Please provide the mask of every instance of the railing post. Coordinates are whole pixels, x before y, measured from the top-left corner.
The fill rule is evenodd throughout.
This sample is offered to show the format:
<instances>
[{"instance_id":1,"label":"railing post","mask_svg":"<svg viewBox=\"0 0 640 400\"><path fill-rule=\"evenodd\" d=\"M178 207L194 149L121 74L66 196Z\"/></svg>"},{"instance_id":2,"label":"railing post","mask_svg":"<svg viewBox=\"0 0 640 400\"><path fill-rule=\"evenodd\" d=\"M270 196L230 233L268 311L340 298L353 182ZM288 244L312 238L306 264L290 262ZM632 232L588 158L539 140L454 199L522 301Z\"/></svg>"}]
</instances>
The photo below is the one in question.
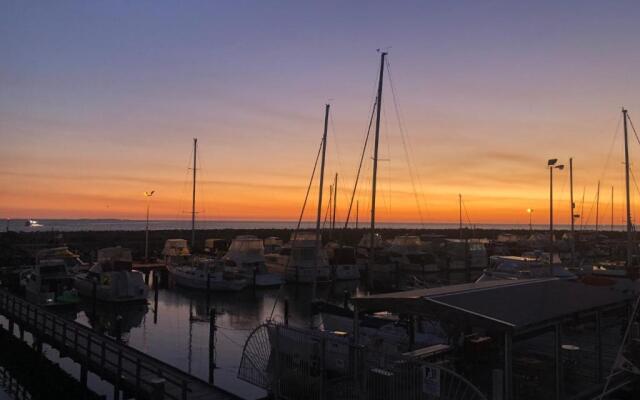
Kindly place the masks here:
<instances>
[{"instance_id":1,"label":"railing post","mask_svg":"<svg viewBox=\"0 0 640 400\"><path fill-rule=\"evenodd\" d=\"M136 390L136 394L139 394L140 388L140 382L141 376L140 378L141 372L141 366L140 359L138 358L136 358L136 365L135 380Z\"/></svg>"},{"instance_id":2,"label":"railing post","mask_svg":"<svg viewBox=\"0 0 640 400\"><path fill-rule=\"evenodd\" d=\"M186 400L187 399L188 385L186 380L182 380L182 400Z\"/></svg>"},{"instance_id":3,"label":"railing post","mask_svg":"<svg viewBox=\"0 0 640 400\"><path fill-rule=\"evenodd\" d=\"M100 364L103 368L105 363L106 349L106 343L103 341L101 341L101 360Z\"/></svg>"},{"instance_id":4,"label":"railing post","mask_svg":"<svg viewBox=\"0 0 640 400\"><path fill-rule=\"evenodd\" d=\"M122 349L119 349L118 352L117 371L116 384L114 389L115 391L114 396L114 400L119 400L120 396L121 379L122 375Z\"/></svg>"}]
</instances>

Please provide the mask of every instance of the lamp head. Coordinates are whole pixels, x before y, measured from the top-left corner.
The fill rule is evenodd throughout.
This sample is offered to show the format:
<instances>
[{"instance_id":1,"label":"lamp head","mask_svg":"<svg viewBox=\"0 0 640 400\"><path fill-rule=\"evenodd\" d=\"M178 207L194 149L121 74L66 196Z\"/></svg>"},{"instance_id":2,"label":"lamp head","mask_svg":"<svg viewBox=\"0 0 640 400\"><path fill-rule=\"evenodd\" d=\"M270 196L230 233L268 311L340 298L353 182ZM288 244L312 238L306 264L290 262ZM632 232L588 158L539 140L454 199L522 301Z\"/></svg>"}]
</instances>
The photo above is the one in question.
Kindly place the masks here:
<instances>
[{"instance_id":1,"label":"lamp head","mask_svg":"<svg viewBox=\"0 0 640 400\"><path fill-rule=\"evenodd\" d=\"M556 164L558 160L556 159L550 159L549 158L547 166L548 164L548 166L552 166Z\"/></svg>"}]
</instances>

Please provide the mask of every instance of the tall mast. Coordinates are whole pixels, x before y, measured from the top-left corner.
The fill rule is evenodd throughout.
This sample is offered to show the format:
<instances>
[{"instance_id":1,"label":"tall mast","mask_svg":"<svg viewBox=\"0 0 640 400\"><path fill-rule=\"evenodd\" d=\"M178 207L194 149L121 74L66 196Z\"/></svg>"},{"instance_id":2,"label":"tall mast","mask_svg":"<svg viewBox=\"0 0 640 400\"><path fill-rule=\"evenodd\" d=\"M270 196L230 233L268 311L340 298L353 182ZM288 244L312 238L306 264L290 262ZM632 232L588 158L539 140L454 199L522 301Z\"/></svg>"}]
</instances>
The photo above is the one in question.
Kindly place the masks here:
<instances>
[{"instance_id":1,"label":"tall mast","mask_svg":"<svg viewBox=\"0 0 640 400\"><path fill-rule=\"evenodd\" d=\"M325 115L322 145L322 153L320 174L318 199L316 224L315 245L316 254L314 256L314 268L312 290L312 295L311 299L315 301L317 285L317 277L318 259L320 255L320 250L321 244L320 237L320 233L322 210L323 184L324 180L325 159L327 139L328 119L329 115L330 105L326 103L325 110Z\"/></svg>"},{"instance_id":2,"label":"tall mast","mask_svg":"<svg viewBox=\"0 0 640 400\"><path fill-rule=\"evenodd\" d=\"M463 235L462 232L462 228L463 230L462 223L462 196L463 195L459 194L459 236L461 240Z\"/></svg>"},{"instance_id":3,"label":"tall mast","mask_svg":"<svg viewBox=\"0 0 640 400\"><path fill-rule=\"evenodd\" d=\"M614 227L614 187L612 184L611 189L611 230L613 233Z\"/></svg>"},{"instance_id":4,"label":"tall mast","mask_svg":"<svg viewBox=\"0 0 640 400\"><path fill-rule=\"evenodd\" d=\"M630 175L629 155L628 146L627 117L627 110L623 108L622 111L623 116L624 136L625 167L626 202L627 248L627 268L631 268L632 264L632 227L631 216L630 193L629 175Z\"/></svg>"},{"instance_id":5,"label":"tall mast","mask_svg":"<svg viewBox=\"0 0 640 400\"><path fill-rule=\"evenodd\" d=\"M337 198L337 189L338 177L338 173L335 174L333 189L333 211L332 228L332 232L335 228L336 222L336 218Z\"/></svg>"},{"instance_id":6,"label":"tall mast","mask_svg":"<svg viewBox=\"0 0 640 400\"><path fill-rule=\"evenodd\" d=\"M570 210L571 216L570 214L571 228L571 260L572 268L575 264L575 216L574 209L575 207L573 195L573 166L572 157L570 157L569 160L570 189Z\"/></svg>"},{"instance_id":7,"label":"tall mast","mask_svg":"<svg viewBox=\"0 0 640 400\"><path fill-rule=\"evenodd\" d=\"M573 192L573 165L572 158L570 158L569 161L570 183L570 208L571 214L570 218L571 224L571 229L572 237L573 237L575 225L575 211L574 213L575 206Z\"/></svg>"},{"instance_id":8,"label":"tall mast","mask_svg":"<svg viewBox=\"0 0 640 400\"><path fill-rule=\"evenodd\" d=\"M192 232L191 239L191 244L192 250L195 246L195 217L196 213L195 209L196 197L196 171L197 171L196 167L197 157L197 138L194 138L193 141L194 148L193 165L193 173L192 196L192 224L191 228Z\"/></svg>"},{"instance_id":9,"label":"tall mast","mask_svg":"<svg viewBox=\"0 0 640 400\"><path fill-rule=\"evenodd\" d=\"M371 218L370 244L369 261L369 273L370 271L375 259L375 224L376 202L376 190L377 176L378 158L379 138L381 114L382 94L383 86L384 66L385 58L387 53L382 51L381 56L379 79L377 93L376 116L375 138L374 145L373 167L372 184Z\"/></svg>"},{"instance_id":10,"label":"tall mast","mask_svg":"<svg viewBox=\"0 0 640 400\"><path fill-rule=\"evenodd\" d=\"M600 181L598 181L597 185L596 204L596 214L595 231L598 232L599 222L599 211L600 191Z\"/></svg>"},{"instance_id":11,"label":"tall mast","mask_svg":"<svg viewBox=\"0 0 640 400\"><path fill-rule=\"evenodd\" d=\"M358 229L359 217L359 200L357 200L356 203L356 219L355 228Z\"/></svg>"}]
</instances>

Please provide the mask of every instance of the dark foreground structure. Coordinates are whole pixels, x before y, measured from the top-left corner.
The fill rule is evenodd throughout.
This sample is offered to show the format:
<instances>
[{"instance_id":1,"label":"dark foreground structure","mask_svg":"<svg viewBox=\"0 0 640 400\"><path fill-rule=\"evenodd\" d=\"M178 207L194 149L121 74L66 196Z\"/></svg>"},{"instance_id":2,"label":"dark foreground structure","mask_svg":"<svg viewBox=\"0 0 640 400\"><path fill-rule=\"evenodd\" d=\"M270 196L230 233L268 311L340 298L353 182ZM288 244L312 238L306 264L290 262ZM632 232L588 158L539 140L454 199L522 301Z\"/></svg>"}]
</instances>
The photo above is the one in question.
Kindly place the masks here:
<instances>
[{"instance_id":1,"label":"dark foreground structure","mask_svg":"<svg viewBox=\"0 0 640 400\"><path fill-rule=\"evenodd\" d=\"M484 282L437 288L377 295L352 299L357 312L387 311L412 315L414 317L441 321L451 338L456 338L457 349L445 357L446 362L493 399L590 399L600 394L619 350L635 298L631 292L615 289L611 286L595 286L572 280L542 279L538 280ZM638 377L624 374L616 378L631 381Z\"/></svg>"},{"instance_id":2,"label":"dark foreground structure","mask_svg":"<svg viewBox=\"0 0 640 400\"><path fill-rule=\"evenodd\" d=\"M640 377L633 369L613 368L615 360L620 358L622 346L636 300L634 293L610 281L585 282L579 280L531 279L488 281L352 298L353 310L353 327L346 331L324 331L292 327L285 323L269 322L254 331L246 343L239 372L240 378L269 390L277 399L361 399L470 400L597 399L608 387L608 392L617 391L615 399L634 398L640 388L637 383ZM407 329L408 342L398 346L398 350L388 351L371 333L368 314L383 311L399 316L399 324ZM415 338L425 326L424 322L438 325L445 333L446 343L417 348Z\"/></svg>"}]
</instances>

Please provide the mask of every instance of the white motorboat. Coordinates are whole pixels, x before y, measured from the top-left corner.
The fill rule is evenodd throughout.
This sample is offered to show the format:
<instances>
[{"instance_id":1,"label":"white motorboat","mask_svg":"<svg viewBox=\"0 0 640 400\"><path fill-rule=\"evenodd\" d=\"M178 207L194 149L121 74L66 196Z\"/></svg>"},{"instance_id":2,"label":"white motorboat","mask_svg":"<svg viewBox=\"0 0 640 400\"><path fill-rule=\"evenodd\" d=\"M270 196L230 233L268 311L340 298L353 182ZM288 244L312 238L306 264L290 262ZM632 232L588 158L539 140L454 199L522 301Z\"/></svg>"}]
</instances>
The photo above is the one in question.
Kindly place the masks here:
<instances>
[{"instance_id":1,"label":"white motorboat","mask_svg":"<svg viewBox=\"0 0 640 400\"><path fill-rule=\"evenodd\" d=\"M264 253L267 254L271 254L278 253L278 251L282 248L283 244L283 240L277 237L268 237L263 240L264 246Z\"/></svg>"},{"instance_id":2,"label":"white motorboat","mask_svg":"<svg viewBox=\"0 0 640 400\"><path fill-rule=\"evenodd\" d=\"M391 261L398 264L398 267L401 271L414 273L423 272L438 272L438 266L434 255L423 251L424 246L419 236L414 236L404 235L394 238L390 246L386 251Z\"/></svg>"},{"instance_id":3,"label":"white motorboat","mask_svg":"<svg viewBox=\"0 0 640 400\"><path fill-rule=\"evenodd\" d=\"M356 261L356 251L354 247L346 246L339 246L336 242L331 242L325 247L329 258L332 271L332 276L334 280L355 280L360 278L360 271Z\"/></svg>"},{"instance_id":4,"label":"white motorboat","mask_svg":"<svg viewBox=\"0 0 640 400\"><path fill-rule=\"evenodd\" d=\"M75 289L73 287L73 276L69 274L65 264L63 260L57 259L46 260L46 259L38 262L32 269L22 272L21 277L21 283L24 287L27 300L36 304L44 306L56 306L76 304L80 300Z\"/></svg>"},{"instance_id":5,"label":"white motorboat","mask_svg":"<svg viewBox=\"0 0 640 400\"><path fill-rule=\"evenodd\" d=\"M124 302L147 301L148 287L145 283L143 273L132 269L132 257L131 250L119 246L117 247L105 248L98 251L98 261L92 266L88 272L77 274L74 280L75 286L81 296L93 297L95 291L96 300L107 302Z\"/></svg>"},{"instance_id":6,"label":"white motorboat","mask_svg":"<svg viewBox=\"0 0 640 400\"><path fill-rule=\"evenodd\" d=\"M542 278L554 277L568 279L577 278L574 274L569 271L561 264L556 264L546 263L537 258L533 257L503 256L491 256L489 266L477 280L479 282L491 280L510 279L519 279Z\"/></svg>"},{"instance_id":7,"label":"white motorboat","mask_svg":"<svg viewBox=\"0 0 640 400\"><path fill-rule=\"evenodd\" d=\"M376 233L374 239L374 244L375 248L374 253L375 259L373 265L370 265L370 257L369 257L371 238L371 234L365 234L360 240L356 249L356 263L361 272L369 270L370 272L379 273L390 273L396 271L396 264L389 256L387 250L390 246L382 239L381 235Z\"/></svg>"},{"instance_id":8,"label":"white motorboat","mask_svg":"<svg viewBox=\"0 0 640 400\"><path fill-rule=\"evenodd\" d=\"M175 284L182 287L193 289L215 291L238 291L244 289L249 282L244 278L236 271L225 270L224 264L219 260L208 258L198 258L191 255L185 239L168 239L163 250L166 266L169 272L170 277Z\"/></svg>"},{"instance_id":9,"label":"white motorboat","mask_svg":"<svg viewBox=\"0 0 640 400\"><path fill-rule=\"evenodd\" d=\"M223 261L226 269L232 269L233 272L238 271L239 274L250 282L254 282L257 287L277 286L282 284L283 280L280 275L268 272L265 262L264 245L262 240L252 235L243 235L235 238L232 242L228 251L223 258Z\"/></svg>"},{"instance_id":10,"label":"white motorboat","mask_svg":"<svg viewBox=\"0 0 640 400\"><path fill-rule=\"evenodd\" d=\"M476 269L482 269L487 267L487 253L485 245L486 241L479 239L447 239L445 242L445 250L447 257L449 270L463 270L467 268Z\"/></svg>"},{"instance_id":11,"label":"white motorboat","mask_svg":"<svg viewBox=\"0 0 640 400\"><path fill-rule=\"evenodd\" d=\"M331 277L331 272L326 254L323 248L316 247L316 232L300 232L293 236L290 242L283 246L277 254L266 255L265 259L267 267L270 272L284 276L287 282L304 283L311 283L315 280L319 282L325 281L329 281Z\"/></svg>"},{"instance_id":12,"label":"white motorboat","mask_svg":"<svg viewBox=\"0 0 640 400\"><path fill-rule=\"evenodd\" d=\"M85 272L89 270L91 266L90 264L83 261L78 254L74 253L66 246L63 246L54 248L44 249L38 252L36 256L36 262L38 263L47 260L57 260L64 264L69 274L75 274L81 272Z\"/></svg>"}]
</instances>

